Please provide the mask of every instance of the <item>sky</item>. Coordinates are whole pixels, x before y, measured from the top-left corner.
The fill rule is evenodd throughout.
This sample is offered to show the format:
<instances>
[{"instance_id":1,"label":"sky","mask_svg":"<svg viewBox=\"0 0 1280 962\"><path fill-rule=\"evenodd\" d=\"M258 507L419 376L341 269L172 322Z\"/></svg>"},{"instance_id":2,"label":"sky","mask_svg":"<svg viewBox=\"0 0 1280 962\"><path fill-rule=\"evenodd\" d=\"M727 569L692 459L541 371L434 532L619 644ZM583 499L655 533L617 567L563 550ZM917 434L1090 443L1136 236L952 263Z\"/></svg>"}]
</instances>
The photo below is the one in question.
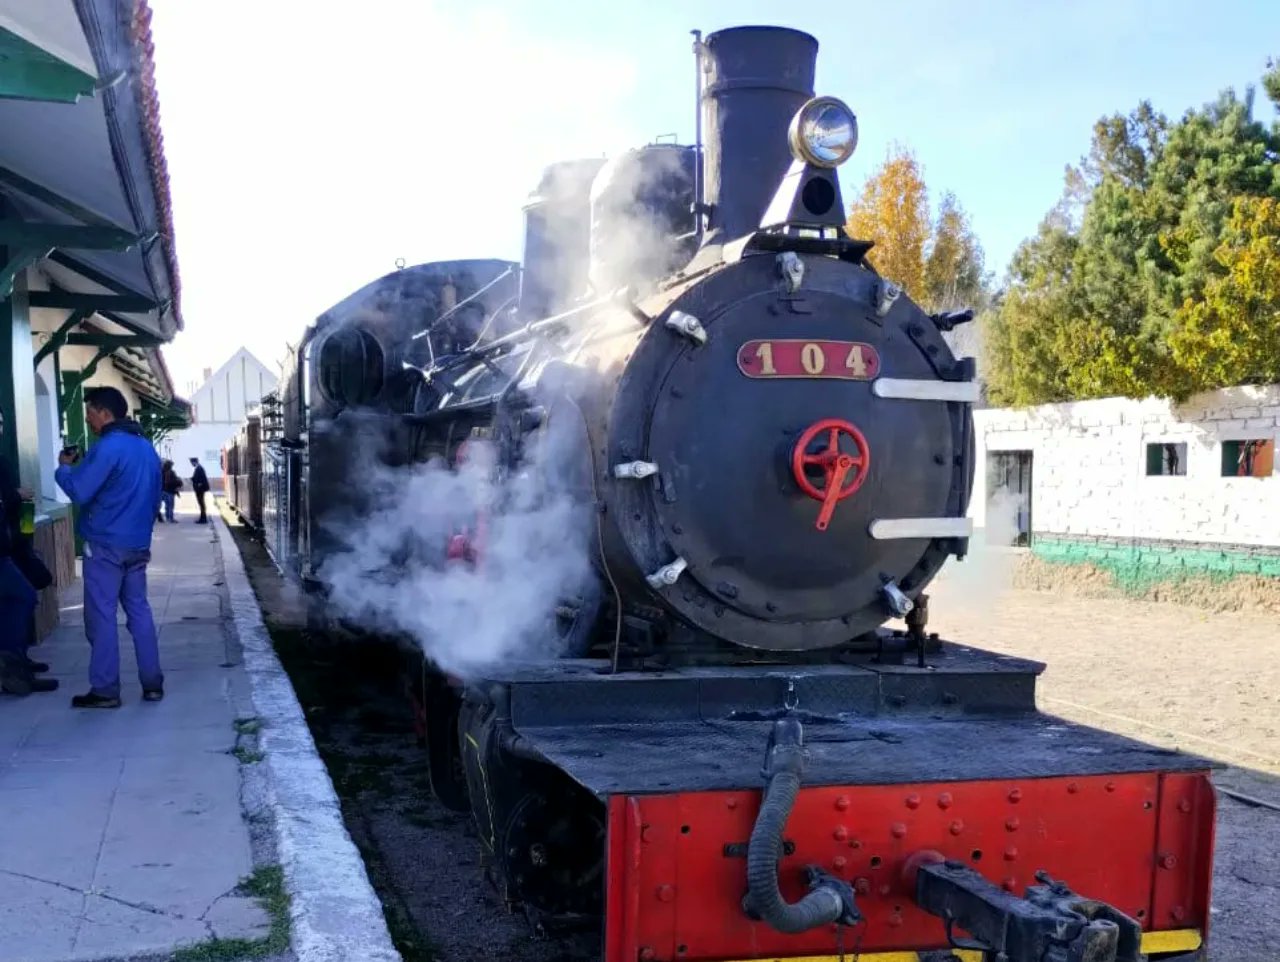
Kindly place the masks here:
<instances>
[{"instance_id":1,"label":"sky","mask_svg":"<svg viewBox=\"0 0 1280 962\"><path fill-rule=\"evenodd\" d=\"M1257 83L1269 55L1280 55L1280 2L1221 2L1208 17L1203 2L946 0L788 4L758 0L596 0L366 0L348 4L324 0L151 0L164 145L170 173L185 329L165 352L180 393L244 345L273 369L315 316L348 294L405 263L473 257L521 258L521 208L546 163L576 157L607 156L673 133L684 144L694 139L693 66L690 32L753 23L796 27L819 38L816 92L844 98L860 118L859 150L840 172L847 201L895 142L913 150L934 196L951 189L968 212L998 280L1013 252L1060 196L1063 168L1087 152L1093 121L1148 99L1172 117L1214 98L1221 89ZM1260 93L1258 116L1271 114Z\"/></svg>"}]
</instances>

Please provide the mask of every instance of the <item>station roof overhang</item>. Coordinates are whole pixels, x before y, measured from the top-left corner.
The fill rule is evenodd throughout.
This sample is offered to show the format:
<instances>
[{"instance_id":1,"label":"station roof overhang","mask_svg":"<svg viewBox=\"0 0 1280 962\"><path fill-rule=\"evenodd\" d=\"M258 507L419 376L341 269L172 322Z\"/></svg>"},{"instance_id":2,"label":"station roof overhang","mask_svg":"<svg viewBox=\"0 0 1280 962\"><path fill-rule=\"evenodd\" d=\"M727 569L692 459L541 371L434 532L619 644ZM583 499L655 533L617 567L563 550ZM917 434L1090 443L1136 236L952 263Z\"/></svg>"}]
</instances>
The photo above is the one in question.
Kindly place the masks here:
<instances>
[{"instance_id":1,"label":"station roof overhang","mask_svg":"<svg viewBox=\"0 0 1280 962\"><path fill-rule=\"evenodd\" d=\"M92 311L129 331L161 343L170 341L183 325L168 181L155 83L149 7L146 0L0 0L0 175L0 245L8 254L0 266L0 299L9 295L14 273L35 266L47 277L51 291L32 291L30 305Z\"/></svg>"}]
</instances>

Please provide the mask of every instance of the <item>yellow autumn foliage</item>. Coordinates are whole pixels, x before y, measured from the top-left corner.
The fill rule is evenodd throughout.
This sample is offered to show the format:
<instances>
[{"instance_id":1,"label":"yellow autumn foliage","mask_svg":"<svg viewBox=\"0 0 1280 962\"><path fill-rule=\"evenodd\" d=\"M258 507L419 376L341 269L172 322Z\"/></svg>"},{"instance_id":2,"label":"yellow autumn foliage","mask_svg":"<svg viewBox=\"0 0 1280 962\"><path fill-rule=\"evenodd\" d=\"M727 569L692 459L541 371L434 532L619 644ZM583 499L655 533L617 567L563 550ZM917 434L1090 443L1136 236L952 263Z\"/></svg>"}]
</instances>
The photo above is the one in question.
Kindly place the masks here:
<instances>
[{"instance_id":1,"label":"yellow autumn foliage","mask_svg":"<svg viewBox=\"0 0 1280 962\"><path fill-rule=\"evenodd\" d=\"M928 191L919 163L912 152L901 146L892 147L884 163L868 177L857 200L852 204L846 228L852 237L875 242L868 259L880 274L901 285L912 299L929 311L950 311L968 307L981 308L985 302L987 281L983 269L984 256L967 216L951 192L941 198L936 221L931 215Z\"/></svg>"},{"instance_id":2,"label":"yellow autumn foliage","mask_svg":"<svg viewBox=\"0 0 1280 962\"><path fill-rule=\"evenodd\" d=\"M908 295L919 302L924 294L925 245L931 235L927 190L916 158L908 149L897 147L887 157L885 163L866 180L859 198L853 203L846 228L852 237L873 241L875 246L869 258L879 273L902 286Z\"/></svg>"}]
</instances>

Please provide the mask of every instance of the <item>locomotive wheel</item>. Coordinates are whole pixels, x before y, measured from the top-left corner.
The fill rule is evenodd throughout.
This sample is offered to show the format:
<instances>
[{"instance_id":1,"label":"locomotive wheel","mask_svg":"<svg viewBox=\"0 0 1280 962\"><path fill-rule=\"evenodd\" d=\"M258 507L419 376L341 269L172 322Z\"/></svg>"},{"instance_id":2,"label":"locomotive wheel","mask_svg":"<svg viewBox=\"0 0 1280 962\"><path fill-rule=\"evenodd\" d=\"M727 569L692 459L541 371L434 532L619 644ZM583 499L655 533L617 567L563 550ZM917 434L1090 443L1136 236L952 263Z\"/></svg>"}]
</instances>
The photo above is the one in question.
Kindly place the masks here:
<instances>
[{"instance_id":1,"label":"locomotive wheel","mask_svg":"<svg viewBox=\"0 0 1280 962\"><path fill-rule=\"evenodd\" d=\"M428 771L432 792L438 801L452 811L465 814L471 810L459 734L459 710L461 703L459 696L446 684L428 681L425 688L425 736L428 758Z\"/></svg>"},{"instance_id":2,"label":"locomotive wheel","mask_svg":"<svg viewBox=\"0 0 1280 962\"><path fill-rule=\"evenodd\" d=\"M604 878L605 828L602 809L579 797L558 793L553 798L536 791L520 798L506 823L499 855L508 898L551 916L574 916L595 915L600 912Z\"/></svg>"}]
</instances>

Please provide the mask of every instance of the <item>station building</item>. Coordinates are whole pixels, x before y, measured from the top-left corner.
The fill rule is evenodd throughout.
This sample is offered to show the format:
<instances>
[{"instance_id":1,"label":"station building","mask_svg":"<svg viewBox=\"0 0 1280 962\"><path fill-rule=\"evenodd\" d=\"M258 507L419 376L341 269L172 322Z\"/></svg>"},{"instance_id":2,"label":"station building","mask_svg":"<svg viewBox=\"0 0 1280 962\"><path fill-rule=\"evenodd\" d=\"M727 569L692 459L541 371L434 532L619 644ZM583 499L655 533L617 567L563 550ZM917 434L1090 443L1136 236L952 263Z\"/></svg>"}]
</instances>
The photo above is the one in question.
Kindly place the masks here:
<instances>
[{"instance_id":1,"label":"station building","mask_svg":"<svg viewBox=\"0 0 1280 962\"><path fill-rule=\"evenodd\" d=\"M182 329L178 270L153 59L149 6L143 0L0 0L0 408L6 422L0 452L16 469L22 485L37 493L35 545L62 587L74 579L75 542L72 510L52 480L59 450L69 442L87 448L94 440L85 424L83 398L86 388L107 384L123 391L133 413L156 444L189 423L189 406L177 394L160 350ZM45 636L57 622L57 590L43 591L36 632Z\"/></svg>"},{"instance_id":2,"label":"station building","mask_svg":"<svg viewBox=\"0 0 1280 962\"><path fill-rule=\"evenodd\" d=\"M213 490L220 493L224 487L221 451L240 429L250 412L258 407L263 397L275 389L279 377L246 349L241 347L217 369L205 369L201 383L189 390L190 426L167 437L160 446L163 456L174 461L177 472L185 478L191 473L189 458L197 457L205 469Z\"/></svg>"},{"instance_id":3,"label":"station building","mask_svg":"<svg viewBox=\"0 0 1280 962\"><path fill-rule=\"evenodd\" d=\"M974 411L977 457L971 512L975 528L985 530L987 541L1026 549L1043 561L1066 565L1089 564L1110 572L1121 587L1141 589L1150 584L1201 575L1217 579L1246 574L1280 581L1280 408L1280 385L1251 385L1200 393L1179 404L1163 399L1109 398L1015 409L990 408Z\"/></svg>"}]
</instances>

